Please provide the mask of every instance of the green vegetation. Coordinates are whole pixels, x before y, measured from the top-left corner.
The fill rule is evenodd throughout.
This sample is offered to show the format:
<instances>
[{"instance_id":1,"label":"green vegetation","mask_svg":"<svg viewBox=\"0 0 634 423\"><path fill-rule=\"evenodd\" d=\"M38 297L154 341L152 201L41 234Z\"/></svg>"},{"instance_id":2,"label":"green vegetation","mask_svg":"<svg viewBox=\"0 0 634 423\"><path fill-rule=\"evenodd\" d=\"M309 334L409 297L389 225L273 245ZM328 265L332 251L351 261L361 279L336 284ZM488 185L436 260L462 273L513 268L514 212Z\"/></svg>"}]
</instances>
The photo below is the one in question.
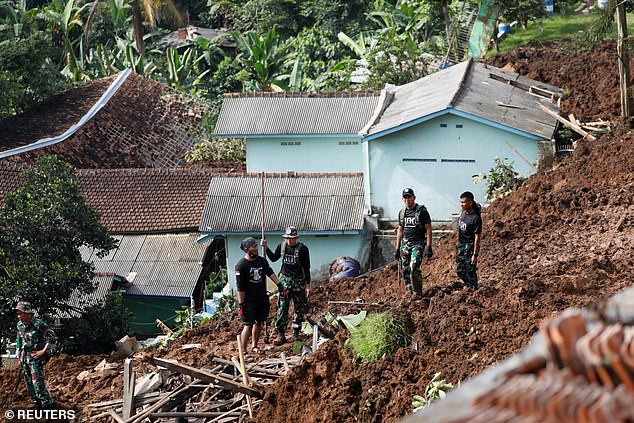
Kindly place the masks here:
<instances>
[{"instance_id":1,"label":"green vegetation","mask_svg":"<svg viewBox=\"0 0 634 423\"><path fill-rule=\"evenodd\" d=\"M487 201L491 202L497 199L502 198L511 193L523 179L515 170L513 166L514 162L507 159L502 160L498 157L494 157L494 166L486 175L482 174L473 177L474 183L484 182L486 186L485 192Z\"/></svg>"},{"instance_id":2,"label":"green vegetation","mask_svg":"<svg viewBox=\"0 0 634 423\"><path fill-rule=\"evenodd\" d=\"M386 313L370 314L358 327L352 331L346 345L352 349L356 358L360 359L362 363L366 364L371 363L379 359L384 355L391 355L399 348L409 345L411 341L411 337L408 333L404 319L400 317L396 317Z\"/></svg>"},{"instance_id":3,"label":"green vegetation","mask_svg":"<svg viewBox=\"0 0 634 423\"><path fill-rule=\"evenodd\" d=\"M513 28L513 33L500 42L499 47L500 52L505 52L526 44L532 41L542 42L547 41L555 41L567 38L573 39L579 37L588 32L591 27L597 20L598 13L586 15L557 15L528 23L528 29L524 29L517 25ZM628 33L632 34L634 30L634 14L628 12L627 16L628 24ZM616 24L612 23L610 31L607 34L607 38L616 38ZM494 48L488 52L489 56L495 53Z\"/></svg>"},{"instance_id":4,"label":"green vegetation","mask_svg":"<svg viewBox=\"0 0 634 423\"><path fill-rule=\"evenodd\" d=\"M442 374L438 371L427 386L423 395L414 395L412 405L415 412L429 406L434 400L444 398L447 392L453 389L453 385L448 383L442 378Z\"/></svg>"},{"instance_id":5,"label":"green vegetation","mask_svg":"<svg viewBox=\"0 0 634 423\"><path fill-rule=\"evenodd\" d=\"M31 302L38 312L47 318L77 310L69 305L70 299L82 294L94 292L96 288L93 281L94 265L82 260L79 248L83 246L94 248L98 257L103 257L116 246L116 241L108 235L96 212L88 206L85 199L81 194L79 185L72 167L53 156L39 159L34 167L22 171L22 184L16 191L8 193L0 212L0 309L0 339L5 340L14 336L15 322L14 306L17 299ZM78 337L90 336L78 333Z\"/></svg>"}]
</instances>

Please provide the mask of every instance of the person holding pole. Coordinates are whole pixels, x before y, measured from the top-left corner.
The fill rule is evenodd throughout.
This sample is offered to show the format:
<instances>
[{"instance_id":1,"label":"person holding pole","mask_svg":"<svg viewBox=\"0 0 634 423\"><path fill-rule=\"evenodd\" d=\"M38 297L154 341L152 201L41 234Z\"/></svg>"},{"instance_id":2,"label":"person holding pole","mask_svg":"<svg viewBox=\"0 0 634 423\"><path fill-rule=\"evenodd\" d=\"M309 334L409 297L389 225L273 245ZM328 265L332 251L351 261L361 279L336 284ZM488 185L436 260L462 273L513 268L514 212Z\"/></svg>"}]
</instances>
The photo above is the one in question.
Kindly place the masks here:
<instances>
[{"instance_id":1,"label":"person holding pole","mask_svg":"<svg viewBox=\"0 0 634 423\"><path fill-rule=\"evenodd\" d=\"M402 268L402 276L409 292L414 294L419 297L422 296L422 286L423 282L421 269L423 262L423 255L431 260L432 254L432 235L431 218L425 206L416 203L416 197L412 188L405 188L402 192L402 196L405 207L399 211L399 215L395 251L395 259L400 261Z\"/></svg>"},{"instance_id":2,"label":"person holding pole","mask_svg":"<svg viewBox=\"0 0 634 423\"><path fill-rule=\"evenodd\" d=\"M273 263L282 257L282 262L280 282L285 291L280 290L276 323L277 337L273 344L280 345L286 342L285 333L289 318L289 311L291 300L294 305L293 324L293 339L299 339L301 326L308 303L307 299L310 293L310 287L311 279L309 250L307 246L298 241L298 230L293 226L288 226L282 236L285 240L277 246L275 252L271 251L268 247L267 241L263 239L262 244L266 251L267 256Z\"/></svg>"},{"instance_id":3,"label":"person holding pole","mask_svg":"<svg viewBox=\"0 0 634 423\"><path fill-rule=\"evenodd\" d=\"M257 347L263 324L268 317L270 305L266 287L266 277L270 277L282 293L283 289L278 278L265 258L258 255L259 244L255 238L247 237L242 242L240 248L245 252L245 256L236 264L235 270L239 310L243 323L243 329L241 333L241 342L246 347L251 339L251 351L258 352Z\"/></svg>"}]
</instances>

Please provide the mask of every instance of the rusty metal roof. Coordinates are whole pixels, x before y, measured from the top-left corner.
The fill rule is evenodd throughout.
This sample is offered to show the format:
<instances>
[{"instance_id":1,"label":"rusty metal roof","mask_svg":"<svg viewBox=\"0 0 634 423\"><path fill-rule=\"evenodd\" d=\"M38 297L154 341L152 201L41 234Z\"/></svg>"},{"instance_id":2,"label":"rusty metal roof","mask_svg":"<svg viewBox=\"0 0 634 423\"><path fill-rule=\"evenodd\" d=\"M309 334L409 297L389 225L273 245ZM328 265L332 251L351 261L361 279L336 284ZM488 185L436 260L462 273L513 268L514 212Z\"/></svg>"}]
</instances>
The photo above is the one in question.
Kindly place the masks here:
<instances>
[{"instance_id":1,"label":"rusty metal roof","mask_svg":"<svg viewBox=\"0 0 634 423\"><path fill-rule=\"evenodd\" d=\"M380 91L361 91L363 92L309 93L258 93L226 94L222 106L214 134L218 136L243 137L257 135L299 134L356 134L365 126L372 116L379 102Z\"/></svg>"},{"instance_id":2,"label":"rusty metal roof","mask_svg":"<svg viewBox=\"0 0 634 423\"><path fill-rule=\"evenodd\" d=\"M289 225L294 225L301 231L358 231L363 228L364 204L363 177L362 173L336 174L269 174L265 175L264 190L264 231L281 231ZM261 231L262 207L261 200L262 180L259 173L233 176L216 176L211 178L207 200L204 209L199 231L209 233L243 233Z\"/></svg>"}]
</instances>

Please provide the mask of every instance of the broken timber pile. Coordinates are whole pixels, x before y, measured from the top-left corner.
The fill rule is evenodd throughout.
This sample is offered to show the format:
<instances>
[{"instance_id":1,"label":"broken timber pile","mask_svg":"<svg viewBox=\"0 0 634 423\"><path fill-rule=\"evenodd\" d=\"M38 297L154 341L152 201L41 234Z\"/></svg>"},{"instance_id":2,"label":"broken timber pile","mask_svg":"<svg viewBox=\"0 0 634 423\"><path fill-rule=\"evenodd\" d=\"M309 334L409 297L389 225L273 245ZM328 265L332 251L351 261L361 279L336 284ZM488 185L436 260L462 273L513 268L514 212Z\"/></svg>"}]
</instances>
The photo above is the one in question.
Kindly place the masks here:
<instances>
[{"instance_id":1,"label":"broken timber pile","mask_svg":"<svg viewBox=\"0 0 634 423\"><path fill-rule=\"evenodd\" d=\"M253 410L261 401L265 387L287 373L291 367L300 363L301 358L283 356L279 359L271 358L247 362L241 353L238 358L233 357L230 361L215 356L212 361L218 365L210 369L195 368L172 360L154 358L154 363L157 367L157 372L144 375L136 385L131 359L127 359L124 365L124 391L121 399L92 404L87 406L95 412L90 418L91 421L109 421L135 423L146 421L161 421L177 419L185 419L178 421L212 422L237 422L248 416L253 416Z\"/></svg>"}]
</instances>

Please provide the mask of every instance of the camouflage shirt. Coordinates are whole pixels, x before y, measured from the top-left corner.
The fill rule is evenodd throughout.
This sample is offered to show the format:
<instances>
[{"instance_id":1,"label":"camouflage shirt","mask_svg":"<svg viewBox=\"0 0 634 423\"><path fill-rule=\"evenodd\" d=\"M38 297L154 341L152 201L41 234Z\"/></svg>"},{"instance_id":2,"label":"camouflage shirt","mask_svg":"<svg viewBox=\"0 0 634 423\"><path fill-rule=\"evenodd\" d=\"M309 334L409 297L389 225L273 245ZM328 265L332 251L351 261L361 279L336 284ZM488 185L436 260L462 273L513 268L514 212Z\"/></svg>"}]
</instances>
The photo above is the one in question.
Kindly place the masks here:
<instances>
[{"instance_id":1,"label":"camouflage shirt","mask_svg":"<svg viewBox=\"0 0 634 423\"><path fill-rule=\"evenodd\" d=\"M18 356L21 357L32 352L42 350L48 342L47 352L51 352L55 348L57 337L53 330L49 328L47 324L41 320L33 317L28 325L21 321L17 322L17 332L16 347Z\"/></svg>"}]
</instances>

